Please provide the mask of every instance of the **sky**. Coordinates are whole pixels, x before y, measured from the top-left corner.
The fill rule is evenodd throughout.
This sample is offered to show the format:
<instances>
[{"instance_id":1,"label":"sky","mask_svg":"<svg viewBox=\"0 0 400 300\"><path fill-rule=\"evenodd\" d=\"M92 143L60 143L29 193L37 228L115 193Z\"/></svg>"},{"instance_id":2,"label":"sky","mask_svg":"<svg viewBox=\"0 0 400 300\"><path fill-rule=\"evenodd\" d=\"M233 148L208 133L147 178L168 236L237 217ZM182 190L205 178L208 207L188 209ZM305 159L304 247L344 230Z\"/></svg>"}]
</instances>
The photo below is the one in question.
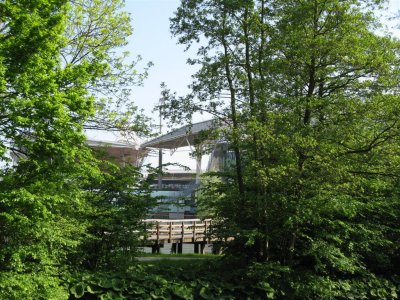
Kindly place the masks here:
<instances>
[{"instance_id":1,"label":"sky","mask_svg":"<svg viewBox=\"0 0 400 300\"><path fill-rule=\"evenodd\" d=\"M154 64L150 69L149 76L145 82L143 87L138 87L134 88L132 96L137 105L145 110L148 115L153 115L152 111L154 107L158 102L161 96L161 91L160 84L164 81L171 90L183 94L188 91L187 86L190 82L191 76L197 68L186 64L187 59L194 56L194 50L187 53L184 51L185 47L177 44L177 40L171 36L169 29L169 19L173 14L181 1L175 0L126 0L126 9L131 15L134 32L130 39L130 44L128 49L132 54L142 56L143 60L143 64L150 61ZM154 117L159 116L156 113Z\"/></svg>"},{"instance_id":2,"label":"sky","mask_svg":"<svg viewBox=\"0 0 400 300\"><path fill-rule=\"evenodd\" d=\"M180 2L179 0L126 0L126 6L125 10L130 13L134 30L133 34L129 39L129 43L127 49L131 54L132 58L138 55L142 56L142 63L138 65L138 70L144 67L146 63L150 61L154 64L149 71L149 76L144 82L143 87L133 87L132 99L138 107L144 110L146 115L153 117L154 121L158 119L158 112L152 112L154 107L158 102L161 96L161 92L160 83L165 82L170 90L178 92L178 95L184 95L188 90L187 86L191 83L191 76L198 68L186 64L187 59L194 56L195 51L184 52L185 46L177 44L177 39L172 37L169 28L169 19L173 14ZM178 151L172 156L166 152L163 159L168 162L183 161L191 168L195 168L195 164L194 160L190 160L187 155L190 149L186 148ZM390 0L387 12L388 16L400 11L400 0ZM204 116L198 116L195 121L203 121L210 117ZM203 160L203 168L205 168L207 161L207 156ZM153 164L157 163L155 158L147 161ZM399 31L396 31L396 35L400 36ZM164 127L164 133L168 129ZM389 26L394 24L387 23Z\"/></svg>"},{"instance_id":3,"label":"sky","mask_svg":"<svg viewBox=\"0 0 400 300\"><path fill-rule=\"evenodd\" d=\"M169 28L170 27L169 20L181 1L175 0L126 0L126 9L131 15L132 23L134 30L133 35L131 36L128 50L135 56L140 55L144 64L150 61L154 64L149 71L149 76L145 81L143 87L134 87L132 97L138 107L144 109L146 114L158 121L158 112L151 111L158 102L161 97L161 92L160 83L165 82L170 90L182 95L189 91L187 87L190 84L191 76L198 68L186 64L187 59L195 54L193 51L185 53L185 46L177 44L177 40L172 37ZM163 161L167 163L182 162L193 170L196 168L195 164L195 160L189 157L190 147L179 148L172 156L169 150L164 150ZM150 163L154 166L158 164L158 157L147 158L146 163ZM208 155L202 159L202 168L205 168L208 161ZM169 130L164 124L163 132L165 133ZM200 121L208 119L207 117L200 118L195 121ZM170 169L176 169L176 167L170 167Z\"/></svg>"}]
</instances>

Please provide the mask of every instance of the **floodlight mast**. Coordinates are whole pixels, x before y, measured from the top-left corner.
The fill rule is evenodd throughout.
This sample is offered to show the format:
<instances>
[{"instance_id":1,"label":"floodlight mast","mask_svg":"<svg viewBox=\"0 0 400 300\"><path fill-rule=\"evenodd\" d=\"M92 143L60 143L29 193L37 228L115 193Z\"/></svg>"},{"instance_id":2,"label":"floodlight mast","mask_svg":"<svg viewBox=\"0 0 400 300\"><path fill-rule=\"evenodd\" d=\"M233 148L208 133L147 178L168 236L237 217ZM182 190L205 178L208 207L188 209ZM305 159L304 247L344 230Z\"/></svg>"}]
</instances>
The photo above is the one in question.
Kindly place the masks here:
<instances>
[{"instance_id":1,"label":"floodlight mast","mask_svg":"<svg viewBox=\"0 0 400 300\"><path fill-rule=\"evenodd\" d=\"M158 182L158 189L162 189L162 149L160 146L159 151L159 160L158 165L159 163L158 169L159 167ZM164 99L162 96L159 101L160 101L159 112L159 131L160 137L162 134L162 107L164 103Z\"/></svg>"}]
</instances>

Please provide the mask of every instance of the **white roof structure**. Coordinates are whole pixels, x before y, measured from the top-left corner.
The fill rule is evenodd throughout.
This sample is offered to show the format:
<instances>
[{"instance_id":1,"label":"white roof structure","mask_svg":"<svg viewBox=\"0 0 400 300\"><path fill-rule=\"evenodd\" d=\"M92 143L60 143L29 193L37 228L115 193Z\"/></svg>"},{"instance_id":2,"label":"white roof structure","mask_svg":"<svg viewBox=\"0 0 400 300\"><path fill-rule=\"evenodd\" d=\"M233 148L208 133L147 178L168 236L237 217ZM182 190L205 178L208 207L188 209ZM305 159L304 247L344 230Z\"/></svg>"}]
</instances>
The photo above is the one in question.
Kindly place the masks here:
<instances>
[{"instance_id":1,"label":"white roof structure","mask_svg":"<svg viewBox=\"0 0 400 300\"><path fill-rule=\"evenodd\" d=\"M154 148L169 149L173 150L182 147L190 146L194 144L195 139L201 131L207 130L212 128L216 125L214 120L209 120L201 122L190 125L186 125L179 128L161 136L146 142L141 145L141 148Z\"/></svg>"},{"instance_id":2,"label":"white roof structure","mask_svg":"<svg viewBox=\"0 0 400 300\"><path fill-rule=\"evenodd\" d=\"M131 144L127 143L106 141L92 140L86 140L86 144L90 147L94 149L104 149L108 157L116 159L120 164L130 164L138 166L140 165L147 151L144 149L139 149L136 144Z\"/></svg>"},{"instance_id":3,"label":"white roof structure","mask_svg":"<svg viewBox=\"0 0 400 300\"><path fill-rule=\"evenodd\" d=\"M106 141L102 141L98 140L87 139L86 142L87 145L91 147L103 147L122 148L136 149L138 148L137 145L119 142Z\"/></svg>"}]
</instances>

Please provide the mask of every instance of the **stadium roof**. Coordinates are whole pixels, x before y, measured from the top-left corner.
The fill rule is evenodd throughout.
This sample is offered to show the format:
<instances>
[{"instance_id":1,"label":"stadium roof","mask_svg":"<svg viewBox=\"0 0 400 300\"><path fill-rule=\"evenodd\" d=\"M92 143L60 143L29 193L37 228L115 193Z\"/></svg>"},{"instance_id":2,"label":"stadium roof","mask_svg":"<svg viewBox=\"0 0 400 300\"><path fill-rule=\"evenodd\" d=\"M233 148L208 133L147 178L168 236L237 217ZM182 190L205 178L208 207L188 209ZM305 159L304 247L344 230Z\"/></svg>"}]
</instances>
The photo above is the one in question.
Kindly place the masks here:
<instances>
[{"instance_id":1,"label":"stadium roof","mask_svg":"<svg viewBox=\"0 0 400 300\"><path fill-rule=\"evenodd\" d=\"M190 125L186 125L161 136L146 142L141 145L141 148L153 148L172 149L176 149L182 147L190 146L194 144L195 139L201 131L211 129L214 125L215 120L209 120L201 122Z\"/></svg>"},{"instance_id":2,"label":"stadium roof","mask_svg":"<svg viewBox=\"0 0 400 300\"><path fill-rule=\"evenodd\" d=\"M86 139L86 144L91 147L106 147L119 148L136 149L138 148L136 144L132 144L120 142L109 141L105 141L89 139L87 141Z\"/></svg>"},{"instance_id":3,"label":"stadium roof","mask_svg":"<svg viewBox=\"0 0 400 300\"><path fill-rule=\"evenodd\" d=\"M86 142L89 147L96 149L102 149L105 151L103 159L115 159L119 163L123 165L128 164L139 166L141 163L144 157L147 153L146 149L138 149L137 145L127 143L119 142L104 141L94 140L87 140Z\"/></svg>"}]
</instances>

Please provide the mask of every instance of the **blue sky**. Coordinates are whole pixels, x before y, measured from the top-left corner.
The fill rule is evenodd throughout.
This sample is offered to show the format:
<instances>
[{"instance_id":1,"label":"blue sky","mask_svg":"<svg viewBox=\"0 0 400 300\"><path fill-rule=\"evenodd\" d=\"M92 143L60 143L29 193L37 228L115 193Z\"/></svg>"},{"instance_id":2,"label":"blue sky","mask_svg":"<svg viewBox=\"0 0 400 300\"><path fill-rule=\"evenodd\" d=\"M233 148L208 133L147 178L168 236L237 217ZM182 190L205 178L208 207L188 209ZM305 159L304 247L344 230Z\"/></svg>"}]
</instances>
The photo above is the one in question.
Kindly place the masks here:
<instances>
[{"instance_id":1,"label":"blue sky","mask_svg":"<svg viewBox=\"0 0 400 300\"><path fill-rule=\"evenodd\" d=\"M143 63L151 61L155 64L150 70L149 77L145 82L143 87L134 88L133 100L150 115L154 106L159 100L161 91L160 86L161 82L165 82L171 90L176 91L181 94L187 92L187 86L190 82L190 76L196 71L195 67L187 65L186 61L190 54L184 52L184 46L176 44L176 38L172 38L169 28L169 19L178 6L180 1L174 0L127 0L126 10L131 13L134 30L128 49L133 55L141 55L143 59Z\"/></svg>"}]
</instances>

